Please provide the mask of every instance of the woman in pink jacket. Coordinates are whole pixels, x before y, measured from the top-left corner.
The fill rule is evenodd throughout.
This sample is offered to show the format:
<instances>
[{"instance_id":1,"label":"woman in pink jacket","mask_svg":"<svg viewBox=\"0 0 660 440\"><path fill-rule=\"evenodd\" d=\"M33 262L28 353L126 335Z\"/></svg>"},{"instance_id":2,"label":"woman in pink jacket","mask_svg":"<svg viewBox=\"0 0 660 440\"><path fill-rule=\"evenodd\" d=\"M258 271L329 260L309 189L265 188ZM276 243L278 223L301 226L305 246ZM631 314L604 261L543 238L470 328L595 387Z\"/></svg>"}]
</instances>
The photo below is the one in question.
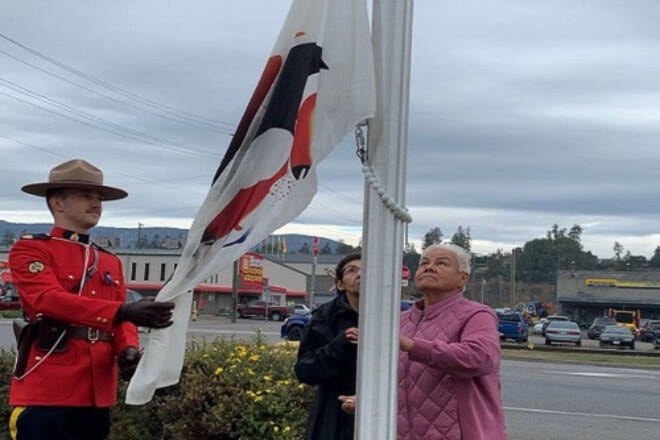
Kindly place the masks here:
<instances>
[{"instance_id":1,"label":"woman in pink jacket","mask_svg":"<svg viewBox=\"0 0 660 440\"><path fill-rule=\"evenodd\" d=\"M415 285L425 296L401 316L400 339L397 439L405 440L506 440L503 408L501 403L499 374L500 362L500 350L496 316L489 307L466 299L462 294L468 281L470 272L470 255L460 247L448 244L437 244L424 249L415 278Z\"/></svg>"}]
</instances>

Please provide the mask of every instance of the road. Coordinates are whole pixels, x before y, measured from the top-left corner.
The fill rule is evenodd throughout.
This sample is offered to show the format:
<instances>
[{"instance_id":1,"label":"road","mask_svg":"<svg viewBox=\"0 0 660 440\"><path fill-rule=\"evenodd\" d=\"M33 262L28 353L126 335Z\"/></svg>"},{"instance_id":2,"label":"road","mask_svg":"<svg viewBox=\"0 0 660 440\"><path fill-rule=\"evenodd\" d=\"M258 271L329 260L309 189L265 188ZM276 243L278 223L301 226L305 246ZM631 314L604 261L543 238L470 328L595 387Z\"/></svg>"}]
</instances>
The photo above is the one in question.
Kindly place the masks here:
<instances>
[{"instance_id":1,"label":"road","mask_svg":"<svg viewBox=\"0 0 660 440\"><path fill-rule=\"evenodd\" d=\"M660 371L631 369L552 363L514 361L504 360L501 367L503 397L509 440L589 440L660 439L660 415L658 403L660 399Z\"/></svg>"},{"instance_id":2,"label":"road","mask_svg":"<svg viewBox=\"0 0 660 440\"><path fill-rule=\"evenodd\" d=\"M658 404L660 400L660 370L650 370L615 368L568 364L503 360L501 370L503 399L509 440L615 440L635 438L652 440L660 438L660 415ZM190 322L189 339L211 340L218 336L236 337L248 339L259 331L272 342L278 342L281 323L254 319L240 319L233 325L227 317L201 317L197 322ZM14 344L9 320L0 320L0 347L7 348ZM532 337L534 344L542 344L542 338ZM597 343L585 339L584 344ZM638 349L649 349L645 346Z\"/></svg>"}]
</instances>

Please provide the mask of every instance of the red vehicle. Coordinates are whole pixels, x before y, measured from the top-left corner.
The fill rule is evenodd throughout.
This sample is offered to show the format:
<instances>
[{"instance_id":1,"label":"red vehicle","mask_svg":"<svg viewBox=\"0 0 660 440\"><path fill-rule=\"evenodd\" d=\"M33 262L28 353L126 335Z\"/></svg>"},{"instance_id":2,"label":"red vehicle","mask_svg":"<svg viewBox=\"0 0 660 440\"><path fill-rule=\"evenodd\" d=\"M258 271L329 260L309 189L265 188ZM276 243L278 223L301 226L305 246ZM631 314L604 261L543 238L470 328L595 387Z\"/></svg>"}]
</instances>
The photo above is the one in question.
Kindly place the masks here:
<instances>
[{"instance_id":1,"label":"red vehicle","mask_svg":"<svg viewBox=\"0 0 660 440\"><path fill-rule=\"evenodd\" d=\"M239 318L252 317L268 317L268 319L275 321L280 321L294 314L294 308L291 306L281 306L276 303L268 303L264 301L252 301L246 304L241 304L237 305L237 313Z\"/></svg>"},{"instance_id":2,"label":"red vehicle","mask_svg":"<svg viewBox=\"0 0 660 440\"><path fill-rule=\"evenodd\" d=\"M0 311L9 310L21 310L22 306L19 297L15 296L5 296L0 299Z\"/></svg>"}]
</instances>

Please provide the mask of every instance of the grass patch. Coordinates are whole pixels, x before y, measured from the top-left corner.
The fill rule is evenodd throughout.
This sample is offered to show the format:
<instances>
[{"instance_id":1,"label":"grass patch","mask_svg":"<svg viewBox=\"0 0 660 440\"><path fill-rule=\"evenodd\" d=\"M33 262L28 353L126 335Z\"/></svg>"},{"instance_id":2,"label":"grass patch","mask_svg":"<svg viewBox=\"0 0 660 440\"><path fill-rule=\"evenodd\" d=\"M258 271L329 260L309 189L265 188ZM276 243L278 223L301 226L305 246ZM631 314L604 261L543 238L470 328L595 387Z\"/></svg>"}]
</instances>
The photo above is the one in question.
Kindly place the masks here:
<instances>
[{"instance_id":1,"label":"grass patch","mask_svg":"<svg viewBox=\"0 0 660 440\"><path fill-rule=\"evenodd\" d=\"M588 364L606 366L613 366L629 368L660 369L660 357L652 357L628 355L616 355L604 353L593 353L556 351L524 350L503 348L501 352L503 359L514 360L535 360L551 362L558 362Z\"/></svg>"}]
</instances>

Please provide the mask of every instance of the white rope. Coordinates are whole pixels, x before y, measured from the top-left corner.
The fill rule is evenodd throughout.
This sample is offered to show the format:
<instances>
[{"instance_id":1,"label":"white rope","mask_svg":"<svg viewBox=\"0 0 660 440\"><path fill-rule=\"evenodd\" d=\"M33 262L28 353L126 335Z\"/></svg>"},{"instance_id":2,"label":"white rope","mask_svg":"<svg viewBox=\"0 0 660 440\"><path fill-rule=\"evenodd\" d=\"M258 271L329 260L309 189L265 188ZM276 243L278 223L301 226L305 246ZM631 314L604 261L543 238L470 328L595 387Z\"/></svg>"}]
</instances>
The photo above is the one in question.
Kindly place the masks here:
<instances>
[{"instance_id":1,"label":"white rope","mask_svg":"<svg viewBox=\"0 0 660 440\"><path fill-rule=\"evenodd\" d=\"M376 176L371 166L367 164L363 164L362 171L364 173L366 180L377 194L383 203L393 214L396 218L405 223L412 223L412 217L406 208L400 205L391 197L386 193L380 181Z\"/></svg>"},{"instance_id":2,"label":"white rope","mask_svg":"<svg viewBox=\"0 0 660 440\"><path fill-rule=\"evenodd\" d=\"M412 223L412 217L406 208L400 205L391 197L386 193L381 182L375 174L374 170L368 162L368 153L363 128L369 125L364 121L355 126L356 153L362 164L362 171L371 188L373 188L383 203L395 217L406 224L406 235L405 240L407 245L407 224Z\"/></svg>"}]
</instances>

